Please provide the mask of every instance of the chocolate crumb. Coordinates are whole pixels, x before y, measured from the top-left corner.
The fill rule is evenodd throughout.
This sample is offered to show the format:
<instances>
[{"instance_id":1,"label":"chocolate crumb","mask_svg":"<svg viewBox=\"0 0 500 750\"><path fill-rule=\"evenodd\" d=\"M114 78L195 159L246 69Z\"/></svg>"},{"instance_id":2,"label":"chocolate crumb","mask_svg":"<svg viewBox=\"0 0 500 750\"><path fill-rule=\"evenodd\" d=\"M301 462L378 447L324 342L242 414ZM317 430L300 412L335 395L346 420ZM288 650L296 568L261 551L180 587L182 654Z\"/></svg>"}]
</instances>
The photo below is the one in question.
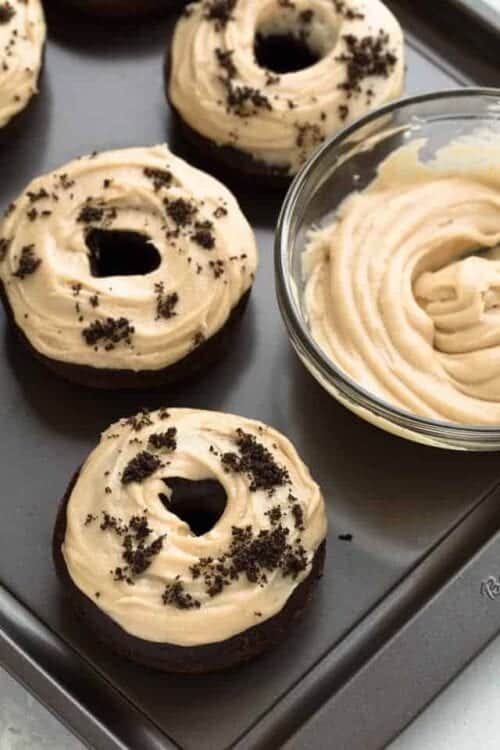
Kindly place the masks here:
<instances>
[{"instance_id":1,"label":"chocolate crumb","mask_svg":"<svg viewBox=\"0 0 500 750\"><path fill-rule=\"evenodd\" d=\"M209 597L216 596L226 587L244 575L249 582L264 585L267 581L267 573L280 570L283 576L296 578L307 566L307 554L299 540L293 544L288 543L289 530L278 523L273 529L261 530L255 537L251 525L243 528L232 526L232 538L229 550L216 559L202 558L190 568L193 579L202 577Z\"/></svg>"},{"instance_id":2,"label":"chocolate crumb","mask_svg":"<svg viewBox=\"0 0 500 750\"><path fill-rule=\"evenodd\" d=\"M338 110L339 116L342 121L344 121L347 119L349 112L349 108L347 105L343 104L338 106Z\"/></svg>"},{"instance_id":3,"label":"chocolate crumb","mask_svg":"<svg viewBox=\"0 0 500 750\"><path fill-rule=\"evenodd\" d=\"M304 514L303 509L299 503L295 503L291 509L295 524L295 528L301 531L305 530L304 529Z\"/></svg>"},{"instance_id":4,"label":"chocolate crumb","mask_svg":"<svg viewBox=\"0 0 500 750\"><path fill-rule=\"evenodd\" d=\"M205 0L204 11L204 18L215 22L215 27L217 31L224 29L229 21L233 19L232 13L236 6L238 0Z\"/></svg>"},{"instance_id":5,"label":"chocolate crumb","mask_svg":"<svg viewBox=\"0 0 500 750\"><path fill-rule=\"evenodd\" d=\"M166 213L174 222L179 227L183 227L192 223L194 215L197 213L198 209L193 203L182 198L180 198L173 201L166 201Z\"/></svg>"},{"instance_id":6,"label":"chocolate crumb","mask_svg":"<svg viewBox=\"0 0 500 750\"><path fill-rule=\"evenodd\" d=\"M124 425L131 426L134 432L138 432L145 427L153 424L150 414L149 410L147 408L143 408L138 414L128 418L124 421Z\"/></svg>"},{"instance_id":7,"label":"chocolate crumb","mask_svg":"<svg viewBox=\"0 0 500 750\"><path fill-rule=\"evenodd\" d=\"M123 317L115 319L110 317L102 321L97 319L87 327L82 330L82 335L88 346L94 346L100 342L106 342L104 347L106 351L111 350L117 344L122 341L130 345L132 336L135 331L134 327L130 325L130 321Z\"/></svg>"},{"instance_id":8,"label":"chocolate crumb","mask_svg":"<svg viewBox=\"0 0 500 750\"><path fill-rule=\"evenodd\" d=\"M215 218L219 219L224 217L228 215L228 210L224 206L220 206L215 209L214 214L213 214Z\"/></svg>"},{"instance_id":9,"label":"chocolate crumb","mask_svg":"<svg viewBox=\"0 0 500 750\"><path fill-rule=\"evenodd\" d=\"M387 78L394 68L397 62L397 57L388 47L390 40L389 35L380 29L378 36L367 35L363 37L358 37L352 34L343 35L343 40L347 49L335 59L346 64L346 78L336 87L346 92L349 99L354 93L360 93L362 81L371 76L376 76Z\"/></svg>"},{"instance_id":10,"label":"chocolate crumb","mask_svg":"<svg viewBox=\"0 0 500 750\"><path fill-rule=\"evenodd\" d=\"M16 12L14 8L10 2L5 2L0 5L0 24L4 25L8 23L15 16Z\"/></svg>"},{"instance_id":11,"label":"chocolate crumb","mask_svg":"<svg viewBox=\"0 0 500 750\"><path fill-rule=\"evenodd\" d=\"M59 183L61 188L65 190L67 190L74 186L75 182L75 181L69 178L67 174L68 173L61 173L59 176Z\"/></svg>"},{"instance_id":12,"label":"chocolate crumb","mask_svg":"<svg viewBox=\"0 0 500 750\"><path fill-rule=\"evenodd\" d=\"M46 189L42 187L37 192L29 191L28 190L26 194L30 202L33 203L38 201L49 197L49 194Z\"/></svg>"},{"instance_id":13,"label":"chocolate crumb","mask_svg":"<svg viewBox=\"0 0 500 750\"><path fill-rule=\"evenodd\" d=\"M350 533L346 533L344 534L340 534L338 535L338 539L341 541L351 542L353 539L353 535Z\"/></svg>"},{"instance_id":14,"label":"chocolate crumb","mask_svg":"<svg viewBox=\"0 0 500 750\"><path fill-rule=\"evenodd\" d=\"M144 175L153 182L153 185L155 192L159 192L163 188L170 186L172 182L173 176L170 171L156 168L146 167L143 171Z\"/></svg>"},{"instance_id":15,"label":"chocolate crumb","mask_svg":"<svg viewBox=\"0 0 500 750\"><path fill-rule=\"evenodd\" d=\"M84 526L88 526L97 519L97 516L94 515L90 513L89 514L88 513L84 522Z\"/></svg>"},{"instance_id":16,"label":"chocolate crumb","mask_svg":"<svg viewBox=\"0 0 500 750\"><path fill-rule=\"evenodd\" d=\"M185 609L200 608L200 602L192 597L190 594L185 591L183 583L179 580L177 580L172 583L167 585L162 596L163 605L172 605L180 609Z\"/></svg>"},{"instance_id":17,"label":"chocolate crumb","mask_svg":"<svg viewBox=\"0 0 500 750\"><path fill-rule=\"evenodd\" d=\"M223 454L221 461L226 471L246 474L250 480L250 491L266 490L270 495L274 493L275 488L289 483L290 479L287 469L277 463L268 449L256 440L255 436L238 429L236 433L235 441L240 454L228 452Z\"/></svg>"},{"instance_id":18,"label":"chocolate crumb","mask_svg":"<svg viewBox=\"0 0 500 750\"><path fill-rule=\"evenodd\" d=\"M142 451L133 458L129 462L125 468L121 480L123 484L128 484L134 482L141 482L145 479L153 474L161 465L160 459L147 451Z\"/></svg>"},{"instance_id":19,"label":"chocolate crumb","mask_svg":"<svg viewBox=\"0 0 500 750\"><path fill-rule=\"evenodd\" d=\"M113 530L118 536L122 536L127 530L127 526L123 524L122 519L114 516L105 511L102 511L103 520L100 525L100 529L103 531Z\"/></svg>"},{"instance_id":20,"label":"chocolate crumb","mask_svg":"<svg viewBox=\"0 0 500 750\"><path fill-rule=\"evenodd\" d=\"M163 281L155 284L154 288L156 295L156 320L159 320L160 318L169 319L177 315L175 308L180 300L177 292L170 293L166 295L164 293L164 286Z\"/></svg>"},{"instance_id":21,"label":"chocolate crumb","mask_svg":"<svg viewBox=\"0 0 500 750\"><path fill-rule=\"evenodd\" d=\"M234 50L230 49L224 50L220 48L215 48L215 54L217 61L220 66L225 72L228 78L234 78L237 74L237 69L235 65L233 60Z\"/></svg>"},{"instance_id":22,"label":"chocolate crumb","mask_svg":"<svg viewBox=\"0 0 500 750\"><path fill-rule=\"evenodd\" d=\"M79 214L77 218L77 222L82 223L90 223L99 222L103 220L104 214L104 208L87 205L81 209Z\"/></svg>"},{"instance_id":23,"label":"chocolate crumb","mask_svg":"<svg viewBox=\"0 0 500 750\"><path fill-rule=\"evenodd\" d=\"M154 433L149 436L148 443L148 447L155 450L165 449L169 451L176 451L177 443L176 437L177 433L177 429L171 426L168 430L162 433Z\"/></svg>"},{"instance_id":24,"label":"chocolate crumb","mask_svg":"<svg viewBox=\"0 0 500 750\"><path fill-rule=\"evenodd\" d=\"M26 276L33 274L38 268L43 261L35 255L34 249L34 245L30 244L22 248L21 253L21 257L19 261L18 268L13 272L13 276L18 278L24 280Z\"/></svg>"},{"instance_id":25,"label":"chocolate crumb","mask_svg":"<svg viewBox=\"0 0 500 750\"><path fill-rule=\"evenodd\" d=\"M192 241L204 248L204 249L211 250L215 247L215 237L213 233L213 223L208 220L195 223L195 231L191 236Z\"/></svg>"}]
</instances>

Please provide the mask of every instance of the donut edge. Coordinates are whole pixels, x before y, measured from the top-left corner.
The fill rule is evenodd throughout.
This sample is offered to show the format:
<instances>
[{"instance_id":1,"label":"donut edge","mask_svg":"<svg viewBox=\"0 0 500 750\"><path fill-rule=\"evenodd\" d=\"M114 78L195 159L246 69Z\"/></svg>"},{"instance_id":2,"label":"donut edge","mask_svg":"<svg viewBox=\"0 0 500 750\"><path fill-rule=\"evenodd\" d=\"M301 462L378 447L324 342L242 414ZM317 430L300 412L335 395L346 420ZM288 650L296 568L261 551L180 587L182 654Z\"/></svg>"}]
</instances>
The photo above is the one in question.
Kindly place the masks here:
<instances>
[{"instance_id":1,"label":"donut edge","mask_svg":"<svg viewBox=\"0 0 500 750\"><path fill-rule=\"evenodd\" d=\"M245 178L252 178L252 185L257 180L259 186L265 187L274 192L286 192L295 176L289 173L287 168L271 166L232 146L221 146L202 135L187 124L175 106L170 96L170 80L173 66L172 57L172 44L176 29L174 25L164 60L164 87L167 103L170 108L175 125L188 143L195 149L200 159L205 163L209 171L215 170L219 178L239 186L244 184Z\"/></svg>"},{"instance_id":2,"label":"donut edge","mask_svg":"<svg viewBox=\"0 0 500 750\"><path fill-rule=\"evenodd\" d=\"M111 21L125 20L129 18L136 19L140 17L155 16L165 16L180 11L189 0L52 0L52 5L61 9L79 12L88 17L101 18Z\"/></svg>"},{"instance_id":3,"label":"donut edge","mask_svg":"<svg viewBox=\"0 0 500 750\"><path fill-rule=\"evenodd\" d=\"M3 281L0 281L0 298L4 306L8 323L16 333L22 344L35 358L53 373L67 381L79 385L104 390L159 388L163 386L172 386L182 381L191 379L201 374L203 370L209 368L227 355L243 318L253 287L248 289L233 308L227 320L220 329L181 359L166 367L158 370L142 370L136 371L123 369L101 368L62 361L48 357L40 352L33 346L20 326L16 322Z\"/></svg>"},{"instance_id":4,"label":"donut edge","mask_svg":"<svg viewBox=\"0 0 500 750\"><path fill-rule=\"evenodd\" d=\"M131 635L107 615L75 585L68 572L62 551L67 525L66 508L80 473L79 468L74 475L59 506L54 529L52 549L54 565L66 599L74 614L98 639L102 644L106 645L118 655L143 666L165 672L196 674L224 670L253 659L282 641L295 621L301 618L312 597L313 590L318 580L322 577L326 550L326 539L322 542L315 552L310 573L292 593L282 610L271 618L224 641L191 647L186 647L165 643L150 642Z\"/></svg>"}]
</instances>

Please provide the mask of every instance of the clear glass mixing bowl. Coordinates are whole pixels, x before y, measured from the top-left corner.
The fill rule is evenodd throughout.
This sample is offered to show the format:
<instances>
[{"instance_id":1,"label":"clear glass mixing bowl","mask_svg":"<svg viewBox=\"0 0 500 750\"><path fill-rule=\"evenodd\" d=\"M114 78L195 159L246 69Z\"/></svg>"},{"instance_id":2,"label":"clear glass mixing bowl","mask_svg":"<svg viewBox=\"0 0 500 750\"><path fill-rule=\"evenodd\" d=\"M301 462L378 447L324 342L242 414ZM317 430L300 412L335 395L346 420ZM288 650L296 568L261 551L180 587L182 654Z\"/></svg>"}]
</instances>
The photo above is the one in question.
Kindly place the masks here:
<instances>
[{"instance_id":1,"label":"clear glass mixing bowl","mask_svg":"<svg viewBox=\"0 0 500 750\"><path fill-rule=\"evenodd\" d=\"M385 402L360 386L338 368L313 340L307 323L303 302L304 283L301 258L310 228L323 225L335 212L340 203L353 191L362 189L373 180L382 161L395 149L418 139L426 139L425 153L430 155L438 148L480 129L486 128L500 135L500 90L469 88L427 94L401 100L386 106L360 119L326 143L303 168L294 181L286 197L278 222L275 251L276 286L280 308L293 346L305 366L326 390L348 408L367 421L385 430L411 440L440 447L475 451L500 450L500 427L488 427L441 422L416 416Z\"/></svg>"}]
</instances>

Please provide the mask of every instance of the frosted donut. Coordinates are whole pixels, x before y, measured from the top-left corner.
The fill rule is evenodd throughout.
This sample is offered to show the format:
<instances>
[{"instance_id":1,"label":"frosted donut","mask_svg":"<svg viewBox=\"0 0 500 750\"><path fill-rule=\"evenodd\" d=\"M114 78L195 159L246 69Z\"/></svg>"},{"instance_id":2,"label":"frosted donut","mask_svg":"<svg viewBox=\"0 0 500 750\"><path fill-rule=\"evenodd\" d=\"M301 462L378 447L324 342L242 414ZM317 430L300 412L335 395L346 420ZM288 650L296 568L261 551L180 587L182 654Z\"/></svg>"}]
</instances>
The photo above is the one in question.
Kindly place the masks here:
<instances>
[{"instance_id":1,"label":"frosted donut","mask_svg":"<svg viewBox=\"0 0 500 750\"><path fill-rule=\"evenodd\" d=\"M402 30L391 12L378 0L201 0L188 6L176 26L167 71L167 88L170 101L191 136L206 148L208 143L214 156L242 172L291 177L323 141L351 121L400 95L404 81L404 54Z\"/></svg>"},{"instance_id":2,"label":"frosted donut","mask_svg":"<svg viewBox=\"0 0 500 750\"><path fill-rule=\"evenodd\" d=\"M55 563L66 592L78 613L93 630L116 651L136 661L160 669L176 671L204 671L226 667L252 657L283 637L291 622L305 607L313 585L322 570L327 523L322 493L288 439L260 422L227 414L186 409L162 409L119 421L107 430L74 479L61 506L54 537Z\"/></svg>"},{"instance_id":3,"label":"frosted donut","mask_svg":"<svg viewBox=\"0 0 500 750\"><path fill-rule=\"evenodd\" d=\"M59 374L83 384L107 387L146 386L172 382L204 367L227 348L228 336L243 313L257 266L257 251L254 235L231 193L220 182L195 169L161 146L101 153L78 159L50 174L35 179L9 209L0 229L0 277L8 310L31 349Z\"/></svg>"},{"instance_id":4,"label":"frosted donut","mask_svg":"<svg viewBox=\"0 0 500 750\"><path fill-rule=\"evenodd\" d=\"M44 44L46 36L46 29L43 11L40 0L10 0L0 3L0 46L2 61L0 65L0 127L4 127L14 116L25 108L32 97L37 91L38 80L42 65Z\"/></svg>"}]
</instances>

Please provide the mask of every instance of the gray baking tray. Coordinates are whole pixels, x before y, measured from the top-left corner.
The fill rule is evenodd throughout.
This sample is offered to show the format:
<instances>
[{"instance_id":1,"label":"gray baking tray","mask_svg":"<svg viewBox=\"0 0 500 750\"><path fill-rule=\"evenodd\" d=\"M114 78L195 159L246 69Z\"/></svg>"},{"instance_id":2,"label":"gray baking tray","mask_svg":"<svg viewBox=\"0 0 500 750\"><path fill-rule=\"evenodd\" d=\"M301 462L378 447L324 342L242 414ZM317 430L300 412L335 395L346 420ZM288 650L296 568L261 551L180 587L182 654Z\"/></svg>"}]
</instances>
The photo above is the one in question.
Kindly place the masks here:
<instances>
[{"instance_id":1,"label":"gray baking tray","mask_svg":"<svg viewBox=\"0 0 500 750\"><path fill-rule=\"evenodd\" d=\"M5 325L1 325L0 416L2 428L2 514L0 526L0 660L89 745L96 748L219 750L226 748L328 747L371 750L387 742L500 626L500 608L480 597L488 609L487 628L479 616L478 598L447 597L448 587L465 579L460 570L474 554L485 555L500 526L496 481L500 476L497 455L464 455L412 445L368 426L333 401L301 367L288 344L275 299L273 275L273 232L281 200L242 183L236 192L257 233L261 251L261 265L248 312L235 346L227 359L197 381L168 392L106 394L72 386L53 377L20 348ZM280 647L253 663L226 673L197 677L158 674L122 661L97 644L65 608L51 563L51 534L57 506L71 475L107 425L120 417L163 404L228 410L268 421L291 437L325 491L330 523L326 572L309 613ZM81 153L168 140L176 152L199 164L200 156L188 149L170 121L163 94L162 63L172 21L147 21L128 26L84 21L50 5L48 15L50 33L40 95L12 130L0 135L1 202L6 206L35 174L50 170ZM407 3L391 2L408 31L408 93L415 93L467 83L494 85L499 75L482 52L486 47L480 26L472 43L457 45L447 28L441 33ZM452 636L443 643L435 621L442 616ZM409 677L404 664L419 663L421 681ZM418 637L437 644L435 653L423 650ZM380 705L380 691L387 691L388 702ZM477 617L466 619L470 607L477 608ZM460 623L472 629L466 639Z\"/></svg>"}]
</instances>

